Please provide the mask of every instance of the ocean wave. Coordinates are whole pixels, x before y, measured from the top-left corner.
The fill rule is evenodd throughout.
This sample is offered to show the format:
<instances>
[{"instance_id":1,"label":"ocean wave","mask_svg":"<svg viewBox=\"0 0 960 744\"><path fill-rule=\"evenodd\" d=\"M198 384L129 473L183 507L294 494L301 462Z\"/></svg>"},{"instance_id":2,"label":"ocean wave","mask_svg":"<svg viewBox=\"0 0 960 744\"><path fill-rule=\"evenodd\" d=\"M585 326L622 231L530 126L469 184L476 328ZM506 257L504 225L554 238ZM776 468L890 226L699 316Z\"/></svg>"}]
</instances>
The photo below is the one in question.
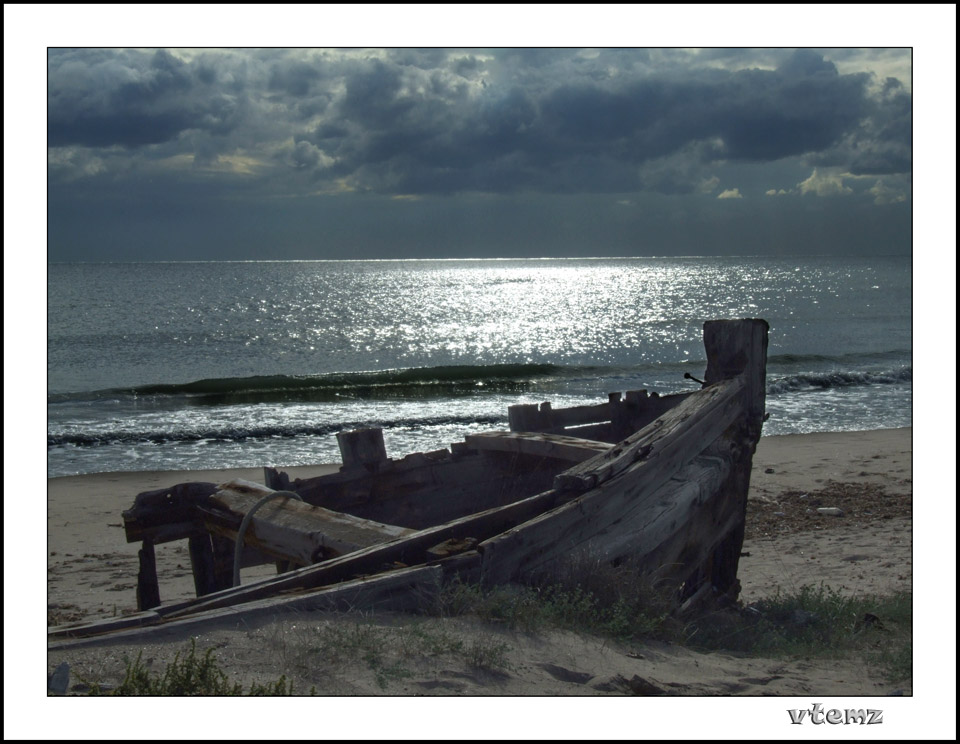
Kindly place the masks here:
<instances>
[{"instance_id":1,"label":"ocean wave","mask_svg":"<svg viewBox=\"0 0 960 744\"><path fill-rule=\"evenodd\" d=\"M826 389L906 383L912 381L912 367L908 366L895 369L872 371L836 371L795 374L767 382L767 394L779 394L818 389Z\"/></svg>"},{"instance_id":2,"label":"ocean wave","mask_svg":"<svg viewBox=\"0 0 960 744\"><path fill-rule=\"evenodd\" d=\"M767 360L768 367L773 366L809 366L823 364L832 364L847 367L853 367L863 364L895 363L899 360L909 359L913 353L909 350L903 349L833 355L821 354L797 354L793 353L769 354Z\"/></svg>"},{"instance_id":3,"label":"ocean wave","mask_svg":"<svg viewBox=\"0 0 960 744\"><path fill-rule=\"evenodd\" d=\"M664 365L563 365L547 363L442 366L363 372L330 373L304 376L279 375L204 379L186 383L154 384L77 393L55 393L48 395L48 404L102 403L106 402L169 405L232 405L257 403L308 402L336 402L344 400L409 399L449 397L482 393L520 393L555 382L574 382L599 379L634 378L641 373L662 373L664 369L676 367L675 375L679 380L688 364Z\"/></svg>"},{"instance_id":4,"label":"ocean wave","mask_svg":"<svg viewBox=\"0 0 960 744\"><path fill-rule=\"evenodd\" d=\"M369 421L339 422L334 424L275 426L233 426L205 429L187 429L159 431L142 431L112 430L96 432L67 432L48 435L48 447L68 446L79 447L92 447L121 444L168 444L196 442L236 442L260 439L279 438L290 438L304 436L331 436L341 431L369 427L378 427L388 431L392 429L404 429L414 431L433 427L477 425L506 426L507 416L452 416L450 417L400 418L390 421Z\"/></svg>"},{"instance_id":5,"label":"ocean wave","mask_svg":"<svg viewBox=\"0 0 960 744\"><path fill-rule=\"evenodd\" d=\"M447 366L364 372L329 373L303 376L277 375L204 379L187 383L155 384L87 392L50 394L48 403L117 400L132 400L143 401L179 398L187 405L223 405L266 402L312 402L335 401L342 398L433 397L475 392L480 389L499 391L517 390L539 378L549 378L562 373L562 368L552 364L505 364L488 366L478 365Z\"/></svg>"}]
</instances>

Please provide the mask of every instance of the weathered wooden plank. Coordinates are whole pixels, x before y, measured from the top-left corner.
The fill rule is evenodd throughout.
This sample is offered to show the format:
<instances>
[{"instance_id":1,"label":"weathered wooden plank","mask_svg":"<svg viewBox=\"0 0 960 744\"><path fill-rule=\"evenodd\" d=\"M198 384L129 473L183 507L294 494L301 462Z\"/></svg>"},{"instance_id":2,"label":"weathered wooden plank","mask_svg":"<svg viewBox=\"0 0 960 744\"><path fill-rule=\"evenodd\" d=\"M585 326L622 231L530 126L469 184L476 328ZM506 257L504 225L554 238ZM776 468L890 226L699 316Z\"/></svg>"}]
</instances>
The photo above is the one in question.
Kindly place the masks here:
<instances>
[{"instance_id":1,"label":"weathered wooden plank","mask_svg":"<svg viewBox=\"0 0 960 744\"><path fill-rule=\"evenodd\" d=\"M165 488L141 493L136 496L133 507L122 512L127 543L149 540L156 544L172 540L187 538L197 533L195 526L196 515L195 506L204 502L217 488L215 484L203 482L188 482Z\"/></svg>"},{"instance_id":2,"label":"weathered wooden plank","mask_svg":"<svg viewBox=\"0 0 960 744\"><path fill-rule=\"evenodd\" d=\"M464 539L470 537L481 541L523 522L553 507L557 502L557 494L551 490L521 500L419 531L413 534L381 545L377 545L280 575L221 591L206 597L168 605L157 609L162 616L179 616L267 597L292 589L317 587L343 581L364 573L375 573L394 562L415 563L429 558L428 549L450 538Z\"/></svg>"},{"instance_id":3,"label":"weathered wooden plank","mask_svg":"<svg viewBox=\"0 0 960 744\"><path fill-rule=\"evenodd\" d=\"M555 474L564 468L563 461L535 463L514 461L508 456L490 452L481 453L471 450L473 454L452 457L449 452L422 459L415 465L404 460L392 461L373 474L362 469L351 476L341 473L316 478L292 481L287 488L295 492L308 503L384 523L418 529L424 528L459 518L467 514L497 507L549 489Z\"/></svg>"},{"instance_id":4,"label":"weathered wooden plank","mask_svg":"<svg viewBox=\"0 0 960 744\"><path fill-rule=\"evenodd\" d=\"M48 628L48 641L108 633L154 624L160 622L160 617L155 611L143 611L138 613L120 617L84 622L80 622L59 626Z\"/></svg>"},{"instance_id":5,"label":"weathered wooden plank","mask_svg":"<svg viewBox=\"0 0 960 744\"><path fill-rule=\"evenodd\" d=\"M557 431L551 432L573 437L609 443L615 443L614 429L612 423L593 424L567 428L561 431Z\"/></svg>"},{"instance_id":6,"label":"weathered wooden plank","mask_svg":"<svg viewBox=\"0 0 960 744\"><path fill-rule=\"evenodd\" d=\"M252 517L243 540L269 555L304 565L412 534L413 530L377 522L307 504L290 497L281 495L261 506ZM223 529L233 533L230 537L235 538L239 520L264 497L277 492L255 483L238 479L222 485L218 491L209 497L209 507L203 509L205 523L219 522L220 534L224 534ZM227 514L220 516L218 510L223 510Z\"/></svg>"},{"instance_id":7,"label":"weathered wooden plank","mask_svg":"<svg viewBox=\"0 0 960 744\"><path fill-rule=\"evenodd\" d=\"M199 615L166 621L154 613L144 613L118 621L112 620L52 629L47 650L87 647L105 643L132 642L166 635L200 631L206 627L234 622L248 624L271 619L275 616L290 612L331 611L421 611L433 608L437 602L443 570L440 566L418 566L346 582L333 586L301 592L287 597L273 597L209 611Z\"/></svg>"},{"instance_id":8,"label":"weathered wooden plank","mask_svg":"<svg viewBox=\"0 0 960 744\"><path fill-rule=\"evenodd\" d=\"M727 459L699 456L646 498L637 498L624 509L611 500L597 517L611 520L609 526L594 535L590 535L578 545L588 553L609 561L628 558L641 562L678 531L685 531L697 517L696 512L712 495L717 493L730 473L731 464ZM611 481L600 488L611 486Z\"/></svg>"},{"instance_id":9,"label":"weathered wooden plank","mask_svg":"<svg viewBox=\"0 0 960 744\"><path fill-rule=\"evenodd\" d=\"M550 409L551 427L564 427L605 422L611 421L613 412L620 402L609 402L604 404L579 406L556 409Z\"/></svg>"},{"instance_id":10,"label":"weathered wooden plank","mask_svg":"<svg viewBox=\"0 0 960 744\"><path fill-rule=\"evenodd\" d=\"M698 454L736 420L742 409L741 395L744 383L741 378L719 382L688 397L643 429L608 451L569 469L554 479L554 487L559 490L587 490L622 472L639 458L643 458L650 463L665 462L676 469L664 475L654 476L661 482L672 475L678 467Z\"/></svg>"},{"instance_id":11,"label":"weathered wooden plank","mask_svg":"<svg viewBox=\"0 0 960 744\"><path fill-rule=\"evenodd\" d=\"M231 587L233 582L233 565L235 558L235 542L221 535L211 534L210 537L213 551L214 575L214 590L219 591ZM241 555L241 569L245 566Z\"/></svg>"},{"instance_id":12,"label":"weathered wooden plank","mask_svg":"<svg viewBox=\"0 0 960 744\"><path fill-rule=\"evenodd\" d=\"M727 476L731 466L720 458L698 458L687 464L678 458L653 469L647 461L637 462L619 477L606 481L598 487L555 509L481 543L479 549L483 557L482 582L489 586L507 582L524 575L531 575L580 548L611 559L631 555L640 559L646 553L654 551L673 529L684 529L693 511Z\"/></svg>"},{"instance_id":13,"label":"weathered wooden plank","mask_svg":"<svg viewBox=\"0 0 960 744\"><path fill-rule=\"evenodd\" d=\"M471 550L466 552L451 556L431 564L438 566L443 569L443 578L444 582L456 580L468 584L479 584L481 577L481 554L476 550Z\"/></svg>"},{"instance_id":14,"label":"weathered wooden plank","mask_svg":"<svg viewBox=\"0 0 960 744\"><path fill-rule=\"evenodd\" d=\"M610 449L612 445L602 442L560 435L532 432L516 432L493 431L467 435L464 441L476 450L490 450L508 452L554 458L572 462L582 462Z\"/></svg>"}]
</instances>

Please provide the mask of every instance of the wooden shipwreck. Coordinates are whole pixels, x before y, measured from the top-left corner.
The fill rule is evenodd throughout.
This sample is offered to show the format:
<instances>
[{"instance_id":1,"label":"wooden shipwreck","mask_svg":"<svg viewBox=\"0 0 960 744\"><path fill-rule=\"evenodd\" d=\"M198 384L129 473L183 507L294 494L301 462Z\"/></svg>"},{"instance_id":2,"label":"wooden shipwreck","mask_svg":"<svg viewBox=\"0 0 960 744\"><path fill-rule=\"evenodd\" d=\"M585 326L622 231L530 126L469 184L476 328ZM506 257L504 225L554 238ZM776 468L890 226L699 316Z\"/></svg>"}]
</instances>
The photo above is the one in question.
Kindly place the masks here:
<instances>
[{"instance_id":1,"label":"wooden shipwreck","mask_svg":"<svg viewBox=\"0 0 960 744\"><path fill-rule=\"evenodd\" d=\"M125 617L49 629L49 640L58 645L82 638L116 636L294 609L372 608L415 609L430 601L442 582L456 577L486 586L535 580L572 555L582 553L616 564L626 561L675 586L678 611L721 596L735 598L752 458L763 425L768 324L760 319L707 321L704 326L707 366L701 390L662 396L641 391L612 394L600 405L554 410L549 403L511 406L509 412L510 430L472 434L448 449L388 459L379 428L338 434L343 463L338 473L292 482L285 473L265 468L265 486L238 480L223 484L191 483L139 494L123 516L127 542L141 542L137 598L140 612ZM154 559L154 544L187 539L197 598L162 604ZM276 561L278 575L244 584L237 582L241 567Z\"/></svg>"}]
</instances>

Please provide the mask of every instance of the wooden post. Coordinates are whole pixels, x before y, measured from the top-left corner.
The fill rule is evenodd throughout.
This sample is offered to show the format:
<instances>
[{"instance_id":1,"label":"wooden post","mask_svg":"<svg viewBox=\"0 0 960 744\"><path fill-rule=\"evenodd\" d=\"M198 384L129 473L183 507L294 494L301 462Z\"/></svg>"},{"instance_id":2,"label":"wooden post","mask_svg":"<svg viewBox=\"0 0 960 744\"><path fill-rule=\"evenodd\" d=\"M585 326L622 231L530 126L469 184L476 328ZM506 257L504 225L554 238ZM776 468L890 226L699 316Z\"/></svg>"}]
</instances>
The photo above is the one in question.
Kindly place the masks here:
<instances>
[{"instance_id":1,"label":"wooden post","mask_svg":"<svg viewBox=\"0 0 960 744\"><path fill-rule=\"evenodd\" d=\"M729 432L726 442L721 439L717 446L728 446L732 449L734 466L724 487L727 499L736 502L732 507L741 519L716 551L712 568L711 584L719 591L734 599L740 588L736 578L745 529L746 511L752 464L752 456L760 437L765 411L765 382L769 324L761 319L707 321L704 325L704 341L708 362L704 380L707 385L741 374L745 381L744 400L746 419L734 432Z\"/></svg>"},{"instance_id":2,"label":"wooden post","mask_svg":"<svg viewBox=\"0 0 960 744\"><path fill-rule=\"evenodd\" d=\"M762 425L765 403L765 377L769 324L763 319L745 319L741 320L719 320L709 321L704 324L704 341L708 362L704 380L707 385L745 373L746 377L745 399L747 404L750 437L756 442L759 438Z\"/></svg>"},{"instance_id":3,"label":"wooden post","mask_svg":"<svg viewBox=\"0 0 960 744\"><path fill-rule=\"evenodd\" d=\"M358 465L375 465L387 460L382 428L366 428L352 431L344 431L336 434L344 468Z\"/></svg>"},{"instance_id":4,"label":"wooden post","mask_svg":"<svg viewBox=\"0 0 960 744\"><path fill-rule=\"evenodd\" d=\"M156 567L155 551L152 541L144 540L141 549L138 554L139 560L139 567L137 593L137 604L139 611L147 610L160 605L160 600Z\"/></svg>"},{"instance_id":5,"label":"wooden post","mask_svg":"<svg viewBox=\"0 0 960 744\"><path fill-rule=\"evenodd\" d=\"M215 592L232 587L233 575L234 542L227 537L211 534L213 566L213 573Z\"/></svg>"},{"instance_id":6,"label":"wooden post","mask_svg":"<svg viewBox=\"0 0 960 744\"><path fill-rule=\"evenodd\" d=\"M537 404L516 404L508 407L508 412L509 426L511 431L537 431L540 427L539 425L540 421L539 408Z\"/></svg>"},{"instance_id":7,"label":"wooden post","mask_svg":"<svg viewBox=\"0 0 960 744\"><path fill-rule=\"evenodd\" d=\"M214 568L214 559L210 536L206 534L190 537L188 541L190 558L194 579L196 596L203 596L217 590Z\"/></svg>"}]
</instances>

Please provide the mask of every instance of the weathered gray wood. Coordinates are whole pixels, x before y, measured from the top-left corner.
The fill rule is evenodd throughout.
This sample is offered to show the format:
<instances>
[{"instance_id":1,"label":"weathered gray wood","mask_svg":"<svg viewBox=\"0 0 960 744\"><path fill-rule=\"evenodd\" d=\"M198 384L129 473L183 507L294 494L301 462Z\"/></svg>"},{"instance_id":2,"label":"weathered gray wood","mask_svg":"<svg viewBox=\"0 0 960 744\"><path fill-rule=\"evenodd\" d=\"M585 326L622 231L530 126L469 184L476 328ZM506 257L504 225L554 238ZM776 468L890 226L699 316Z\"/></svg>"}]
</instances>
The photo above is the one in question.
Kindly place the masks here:
<instances>
[{"instance_id":1,"label":"weathered gray wood","mask_svg":"<svg viewBox=\"0 0 960 744\"><path fill-rule=\"evenodd\" d=\"M612 444L616 444L616 440L612 423L606 421L606 423L586 425L566 428L561 431L563 435L595 441L600 441Z\"/></svg>"},{"instance_id":2,"label":"weathered gray wood","mask_svg":"<svg viewBox=\"0 0 960 744\"><path fill-rule=\"evenodd\" d=\"M654 476L662 482L714 440L733 422L741 412L743 381L738 378L733 380L725 380L685 398L681 403L643 429L608 451L569 469L555 478L554 487L559 490L587 490L622 472L641 457L649 463L665 463L669 467L665 474Z\"/></svg>"},{"instance_id":3,"label":"weathered gray wood","mask_svg":"<svg viewBox=\"0 0 960 744\"><path fill-rule=\"evenodd\" d=\"M648 461L637 462L619 477L608 480L596 488L561 506L481 543L479 549L483 556L482 577L483 585L492 586L533 574L581 549L611 560L629 555L641 561L676 529L684 530L702 502L727 476L729 465L719 458L695 458L689 464L678 460L654 468Z\"/></svg>"},{"instance_id":4,"label":"weathered gray wood","mask_svg":"<svg viewBox=\"0 0 960 744\"><path fill-rule=\"evenodd\" d=\"M214 591L220 591L231 587L233 580L233 564L235 557L235 542L226 537L211 532L210 536L213 552L213 561ZM241 555L241 568L245 567L245 565Z\"/></svg>"},{"instance_id":5,"label":"weathered gray wood","mask_svg":"<svg viewBox=\"0 0 960 744\"><path fill-rule=\"evenodd\" d=\"M149 540L155 544L188 537L197 534L195 506L204 502L217 488L215 484L203 482L188 482L165 488L141 493L136 496L133 507L122 512L127 543Z\"/></svg>"},{"instance_id":6,"label":"weathered gray wood","mask_svg":"<svg viewBox=\"0 0 960 744\"><path fill-rule=\"evenodd\" d=\"M509 426L512 431L536 431L547 427L543 427L543 418L540 414L538 404L516 404L508 407L508 416Z\"/></svg>"},{"instance_id":7,"label":"weathered gray wood","mask_svg":"<svg viewBox=\"0 0 960 744\"><path fill-rule=\"evenodd\" d=\"M213 551L209 534L199 536L189 537L188 546L195 587L196 596L203 596L217 590L214 565Z\"/></svg>"},{"instance_id":8,"label":"weathered gray wood","mask_svg":"<svg viewBox=\"0 0 960 744\"><path fill-rule=\"evenodd\" d=\"M135 614L86 622L80 622L48 628L47 636L49 641L109 633L159 623L160 617L155 611L143 611ZM51 648L55 647L51 644Z\"/></svg>"},{"instance_id":9,"label":"weathered gray wood","mask_svg":"<svg viewBox=\"0 0 960 744\"><path fill-rule=\"evenodd\" d=\"M264 484L268 487L275 490L289 490L290 486L290 479L288 474L271 467L264 467Z\"/></svg>"},{"instance_id":10,"label":"weathered gray wood","mask_svg":"<svg viewBox=\"0 0 960 744\"><path fill-rule=\"evenodd\" d=\"M377 446L362 446L337 478L290 483L290 489L314 488L323 507L348 502L362 510L380 509L422 520L418 533L367 548L286 575L157 610L159 617L174 617L287 591L339 582L401 562L437 561L448 566L455 562L479 568L484 581L497 582L527 573L574 546L594 543L616 552L630 549L638 523L656 546L649 560L663 558L689 576L689 595L702 596L706 580L715 588L735 584L751 456L762 426L768 325L763 320L710 322L703 327L708 357L707 387L700 391L662 398L629 392L625 400L613 393L606 406L610 423L588 424L578 431L622 432L663 408L658 418L613 448L557 475L553 482L561 493L545 489L514 504L502 503L475 515L447 520L473 505L472 497L514 498L517 482L538 483L541 465L552 458L540 442L539 460L525 473L510 469L509 463L526 459L487 450L480 452L468 442L454 456L445 451L411 456L399 462L386 459ZM183 496L171 511L169 488L131 518L131 534L167 539L179 530L186 537L197 527L196 512L210 509ZM712 452L720 439L733 443L722 457L729 472L724 480L713 473L701 485L675 484L671 496L662 491L681 470L688 477L699 453ZM511 410L511 426L526 415L530 428L557 427L565 414L548 403ZM642 514L640 504L661 494L669 510ZM450 545L468 545L479 539L481 551L450 555ZM269 482L281 485L286 474L264 472ZM411 496L422 487L430 494L425 503ZM512 484L513 494L498 493L498 484ZM402 520L381 520L391 524L413 526ZM371 477L373 471L386 476L381 483ZM684 517L684 508L696 513ZM149 513L153 521L140 519Z\"/></svg>"},{"instance_id":11,"label":"weathered gray wood","mask_svg":"<svg viewBox=\"0 0 960 744\"><path fill-rule=\"evenodd\" d=\"M609 526L595 534L586 533L586 539L579 543L580 547L591 555L611 562L629 558L640 563L676 533L688 530L690 523L698 518L696 512L722 485L729 475L732 465L727 459L701 456L693 460L673 477L645 498L635 498L625 506L619 504L616 498L610 497L598 517L609 521ZM616 481L608 481L600 489L611 489L616 485Z\"/></svg>"},{"instance_id":12,"label":"weathered gray wood","mask_svg":"<svg viewBox=\"0 0 960 744\"><path fill-rule=\"evenodd\" d=\"M603 404L580 406L557 409L552 409L552 426L557 427L566 427L586 424L590 424L611 421L612 412L617 403L609 402Z\"/></svg>"},{"instance_id":13,"label":"weathered gray wood","mask_svg":"<svg viewBox=\"0 0 960 744\"><path fill-rule=\"evenodd\" d=\"M481 577L481 556L477 549L447 557L429 565L436 565L442 568L444 582L457 580L462 583L479 584Z\"/></svg>"},{"instance_id":14,"label":"weathered gray wood","mask_svg":"<svg viewBox=\"0 0 960 744\"><path fill-rule=\"evenodd\" d=\"M468 514L504 505L549 489L555 474L564 468L563 461L531 462L531 458L520 459L494 452L479 453L471 448L470 453L454 456L445 451L389 461L373 473L360 469L291 482L287 490L295 491L307 503L388 524L420 529L450 521Z\"/></svg>"},{"instance_id":15,"label":"weathered gray wood","mask_svg":"<svg viewBox=\"0 0 960 744\"><path fill-rule=\"evenodd\" d=\"M266 554L303 566L414 533L411 529L384 524L308 504L289 497L281 496L262 505L252 518L243 540ZM203 509L205 524L221 528L219 532L235 539L239 521L263 497L275 492L268 488L252 482L237 479L225 484L209 498L209 509ZM225 514L217 515L221 509Z\"/></svg>"},{"instance_id":16,"label":"weathered gray wood","mask_svg":"<svg viewBox=\"0 0 960 744\"><path fill-rule=\"evenodd\" d=\"M132 642L172 634L201 631L205 627L231 622L254 623L290 612L333 611L379 611L418 612L433 609L437 603L443 570L440 566L419 566L303 592L285 597L275 597L208 611L196 616L165 621L155 613L143 613L119 621L114 619L70 627L53 628L48 635L48 650L88 647L104 643Z\"/></svg>"},{"instance_id":17,"label":"weathered gray wood","mask_svg":"<svg viewBox=\"0 0 960 744\"><path fill-rule=\"evenodd\" d=\"M356 466L375 465L387 461L382 429L378 428L366 428L357 430L338 432L337 437L344 469Z\"/></svg>"},{"instance_id":18,"label":"weathered gray wood","mask_svg":"<svg viewBox=\"0 0 960 744\"><path fill-rule=\"evenodd\" d=\"M448 539L470 537L481 541L530 519L555 505L558 497L552 490L516 502L448 522L381 545L377 545L280 575L221 591L206 597L163 606L156 610L163 616L179 616L267 597L287 590L323 586L346 580L361 574L378 572L395 562L413 564L429 558L428 549Z\"/></svg>"},{"instance_id":19,"label":"weathered gray wood","mask_svg":"<svg viewBox=\"0 0 960 744\"><path fill-rule=\"evenodd\" d=\"M493 431L466 435L465 440L470 447L479 450L490 450L548 457L573 462L581 462L609 449L613 446L604 442L560 435L532 432L514 432Z\"/></svg>"},{"instance_id":20,"label":"weathered gray wood","mask_svg":"<svg viewBox=\"0 0 960 744\"><path fill-rule=\"evenodd\" d=\"M745 319L741 320L721 320L707 321L704 325L704 343L708 361L705 379L707 385L736 376L742 376L745 383L745 403L749 421L749 436L758 440L763 420L765 404L765 378L769 324L763 319Z\"/></svg>"},{"instance_id":21,"label":"weathered gray wood","mask_svg":"<svg viewBox=\"0 0 960 744\"><path fill-rule=\"evenodd\" d=\"M156 567L156 562L154 546L149 540L145 540L138 554L139 564L137 591L137 606L139 610L147 610L160 605L160 599Z\"/></svg>"},{"instance_id":22,"label":"weathered gray wood","mask_svg":"<svg viewBox=\"0 0 960 744\"><path fill-rule=\"evenodd\" d=\"M610 393L608 403L553 409L548 401L541 404L523 404L510 407L510 430L517 432L540 432L587 438L613 443L644 427L656 418L677 405L691 393L681 393L661 396L656 393L648 394L646 390L626 392L621 399L620 393Z\"/></svg>"}]
</instances>

